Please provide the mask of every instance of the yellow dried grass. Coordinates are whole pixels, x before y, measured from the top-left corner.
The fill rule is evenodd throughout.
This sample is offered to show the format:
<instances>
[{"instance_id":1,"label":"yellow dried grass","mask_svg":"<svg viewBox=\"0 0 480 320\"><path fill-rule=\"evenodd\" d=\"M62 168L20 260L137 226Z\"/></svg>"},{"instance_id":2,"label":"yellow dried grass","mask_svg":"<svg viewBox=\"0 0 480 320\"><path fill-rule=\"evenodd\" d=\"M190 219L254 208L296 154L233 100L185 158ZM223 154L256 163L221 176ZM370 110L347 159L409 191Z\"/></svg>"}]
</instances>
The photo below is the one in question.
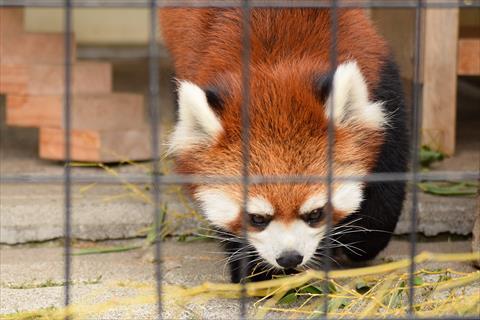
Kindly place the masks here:
<instances>
[{"instance_id":1,"label":"yellow dried grass","mask_svg":"<svg viewBox=\"0 0 480 320\"><path fill-rule=\"evenodd\" d=\"M325 280L325 272L310 270L296 275L259 282L246 284L246 295L256 301L252 307L255 318L263 318L270 312L301 318L322 315L325 301L329 302L329 317L334 318L381 318L406 316L408 311L407 297L409 289L408 284L409 275L406 270L410 264L409 259L368 267L346 270L336 270L327 274L334 289L327 293L310 294L300 293L299 289ZM480 271L470 272L459 272L449 269L434 270L421 269L414 274L419 283L415 285L416 293L414 308L418 317L479 315L480 311ZM67 315L74 319L82 319L92 315L101 315L118 308L133 308L156 304L155 284L149 283L124 282L109 285L111 289L121 287L137 290L138 294L131 297L118 298L95 304L74 304L66 308L41 310L33 312L25 312L2 316L1 319L17 320L36 319L62 319ZM241 297L243 287L238 284L208 282L192 287L164 284L162 299L166 305L186 306L193 303L206 303L212 299L237 299ZM415 263L440 262L462 262L480 259L480 253L438 254L423 252L415 257ZM368 281L375 283L363 295L355 290L355 283L363 277L368 277ZM295 290L299 302L292 305L285 305L278 302L290 290ZM129 309L131 315L135 312Z\"/></svg>"}]
</instances>

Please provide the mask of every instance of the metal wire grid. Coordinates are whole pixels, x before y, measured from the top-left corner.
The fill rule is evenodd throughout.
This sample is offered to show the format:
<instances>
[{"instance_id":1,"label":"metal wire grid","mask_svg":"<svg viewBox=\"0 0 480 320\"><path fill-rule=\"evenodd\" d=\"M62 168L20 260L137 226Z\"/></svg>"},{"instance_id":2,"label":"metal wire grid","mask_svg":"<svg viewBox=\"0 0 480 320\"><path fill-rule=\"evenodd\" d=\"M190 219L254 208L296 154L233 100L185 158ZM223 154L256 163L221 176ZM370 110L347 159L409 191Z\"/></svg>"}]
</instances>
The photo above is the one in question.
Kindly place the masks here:
<instances>
[{"instance_id":1,"label":"metal wire grid","mask_svg":"<svg viewBox=\"0 0 480 320\"><path fill-rule=\"evenodd\" d=\"M71 87L72 77L71 73L72 63L71 51L72 45L72 5L70 0L65 0L64 25L64 49L65 75L64 82L65 86L63 118L65 130L65 155L64 178L64 203L65 207L64 226L64 260L64 266L65 288L64 297L66 306L70 305L70 289L71 267L71 219L72 215L71 208L71 149Z\"/></svg>"},{"instance_id":2,"label":"metal wire grid","mask_svg":"<svg viewBox=\"0 0 480 320\"><path fill-rule=\"evenodd\" d=\"M92 176L73 176L71 170L71 145L70 141L71 123L71 85L72 11L74 7L148 7L150 11L150 30L148 54L149 58L149 104L153 169L151 175L122 175L122 180L137 183L153 183L152 193L154 201L153 211L155 230L160 234L161 222L159 218L161 200L160 185L172 184L207 183L237 184L241 183L243 187L243 209L247 203L249 185L271 183L327 183L327 230L332 228L331 186L334 181L362 181L366 182L411 181L413 188L412 196L409 281L410 286L408 319L415 317L414 308L414 288L413 284L415 268L414 257L416 253L416 221L418 206L418 182L424 179L433 180L462 180L473 179L478 180L480 176L478 172L448 172L420 173L418 162L420 140L421 108L419 101L422 88L420 80L420 62L422 26L422 9L430 8L480 7L480 0L451 0L439 1L419 0L385 1L359 0L346 0L288 1L284 0L264 1L244 0L238 1L200 0L192 1L170 0L163 1L151 0L35 0L0 0L0 6L57 7L63 7L65 20L64 34L65 70L64 116L65 136L65 167L63 176L23 175L6 175L1 178L1 183L60 183L63 179L64 193L65 283L64 301L66 306L70 305L71 248L71 183L120 183L118 178ZM251 7L306 7L331 8L331 36L333 40L330 50L330 64L333 71L337 63L336 39L337 35L337 8L353 7L372 8L411 8L415 10L415 37L414 86L412 106L412 137L411 152L412 156L411 173L377 173L364 176L333 176L332 165L334 141L334 130L332 120L328 126L328 169L327 176L250 176L248 172L249 154L249 96L250 25L249 21ZM243 168L241 177L213 177L177 175L162 176L159 167L160 154L158 137L160 118L158 66L159 50L156 42L157 30L157 11L158 7L240 7L243 15L242 87L243 92L242 113L242 148ZM158 237L155 241L155 267L158 301L158 318L162 318L162 307L161 292L162 288L161 255L161 243ZM247 315L245 282L243 285L242 297L240 301L240 318L244 319ZM328 258L325 263L325 270L327 277L331 266ZM328 318L328 300L324 305L324 317ZM246 275L246 263L242 261L242 275ZM243 221L246 222L247 213L243 213ZM243 228L244 239L248 235ZM328 118L333 119L333 114Z\"/></svg>"},{"instance_id":3,"label":"metal wire grid","mask_svg":"<svg viewBox=\"0 0 480 320\"><path fill-rule=\"evenodd\" d=\"M241 252L242 257L246 257L245 253L248 247L248 240L247 227L248 216L246 209L248 199L249 181L249 171L250 153L249 144L250 134L249 130L250 126L249 108L250 98L250 70L249 65L251 49L250 34L250 5L249 1L243 1L242 12L242 91L241 118L242 130L241 134L242 146L242 183L243 187L242 192L242 235L243 247ZM245 318L247 312L246 307L246 292L245 279L248 275L247 267L248 263L247 259L242 258L240 261L240 275L242 287L240 302L240 314L242 319Z\"/></svg>"},{"instance_id":4,"label":"metal wire grid","mask_svg":"<svg viewBox=\"0 0 480 320\"><path fill-rule=\"evenodd\" d=\"M161 293L162 285L161 281L162 277L161 262L161 239L159 236L161 232L160 209L161 200L160 185L161 174L160 170L159 129L160 120L159 87L158 67L159 53L157 41L157 17L156 0L152 0L150 4L150 25L149 48L149 105L151 132L151 145L153 165L152 180L153 187L152 190L154 203L153 210L153 215L155 234L154 244L155 246L155 265L156 285L158 301L158 315L161 316L162 312L162 306Z\"/></svg>"}]
</instances>

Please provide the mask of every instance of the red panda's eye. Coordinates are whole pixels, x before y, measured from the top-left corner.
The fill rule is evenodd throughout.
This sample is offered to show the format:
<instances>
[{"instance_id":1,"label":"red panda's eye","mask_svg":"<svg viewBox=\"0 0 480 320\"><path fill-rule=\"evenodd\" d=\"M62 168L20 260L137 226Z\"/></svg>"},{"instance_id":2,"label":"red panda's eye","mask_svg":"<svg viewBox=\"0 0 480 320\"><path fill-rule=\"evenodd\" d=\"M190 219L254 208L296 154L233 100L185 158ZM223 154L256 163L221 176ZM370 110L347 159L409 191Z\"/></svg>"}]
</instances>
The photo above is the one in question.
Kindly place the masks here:
<instances>
[{"instance_id":1,"label":"red panda's eye","mask_svg":"<svg viewBox=\"0 0 480 320\"><path fill-rule=\"evenodd\" d=\"M271 219L262 215L254 214L249 214L249 217L250 223L253 227L260 228L264 228L268 225L271 220Z\"/></svg>"},{"instance_id":2,"label":"red panda's eye","mask_svg":"<svg viewBox=\"0 0 480 320\"><path fill-rule=\"evenodd\" d=\"M314 210L303 216L303 220L310 225L313 225L321 221L324 217L324 212L323 208L318 208Z\"/></svg>"}]
</instances>

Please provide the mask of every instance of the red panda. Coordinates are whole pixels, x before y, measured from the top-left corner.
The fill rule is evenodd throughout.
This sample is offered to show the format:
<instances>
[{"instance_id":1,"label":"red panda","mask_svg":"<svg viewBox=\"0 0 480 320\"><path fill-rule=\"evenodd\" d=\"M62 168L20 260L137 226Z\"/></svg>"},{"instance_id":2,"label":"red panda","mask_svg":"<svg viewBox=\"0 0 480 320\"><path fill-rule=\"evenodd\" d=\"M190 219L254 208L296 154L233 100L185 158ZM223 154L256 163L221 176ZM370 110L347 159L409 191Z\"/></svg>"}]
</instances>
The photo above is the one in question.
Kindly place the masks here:
<instances>
[{"instance_id":1,"label":"red panda","mask_svg":"<svg viewBox=\"0 0 480 320\"><path fill-rule=\"evenodd\" d=\"M329 55L331 44L331 15L328 9L299 8L289 9L258 8L251 10L251 48L249 65L250 103L249 174L261 176L327 175L328 121L334 121L334 135L333 174L359 176L371 173L407 171L408 137L405 106L398 72L386 42L377 32L361 9L338 9L337 67L331 71ZM239 258L247 259L247 272L264 270L251 280L267 279L274 271L317 267L321 265L325 238L330 237L331 247L340 247L353 261L374 258L387 244L398 220L405 195L405 184L401 182L377 182L339 181L332 184L333 229L328 235L326 231L324 207L327 201L327 186L323 184L257 184L249 186L246 208L248 219L246 244L241 237L242 221L242 185L201 184L189 185L187 189L206 217L226 240L226 252L230 255L231 281L240 282ZM177 173L210 176L242 176L242 130L241 126L242 80L242 14L240 9L165 8L160 10L160 23L166 45L173 59L178 86L179 118L169 142L169 152L174 157Z\"/></svg>"}]
</instances>

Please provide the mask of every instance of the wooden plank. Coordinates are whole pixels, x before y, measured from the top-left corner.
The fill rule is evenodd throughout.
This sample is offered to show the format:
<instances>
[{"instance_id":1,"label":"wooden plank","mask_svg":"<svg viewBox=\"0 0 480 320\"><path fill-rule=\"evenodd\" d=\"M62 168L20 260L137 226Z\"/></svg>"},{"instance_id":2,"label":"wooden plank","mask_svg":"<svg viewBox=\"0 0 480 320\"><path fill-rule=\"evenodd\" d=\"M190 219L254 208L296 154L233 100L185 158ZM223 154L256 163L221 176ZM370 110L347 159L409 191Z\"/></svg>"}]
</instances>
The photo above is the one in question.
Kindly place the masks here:
<instances>
[{"instance_id":1,"label":"wooden plank","mask_svg":"<svg viewBox=\"0 0 480 320\"><path fill-rule=\"evenodd\" d=\"M387 41L391 49L396 62L397 62L402 78L412 80L413 78L413 63L415 51L415 10L409 9L373 8L375 9L370 9L372 21L379 31Z\"/></svg>"},{"instance_id":2,"label":"wooden plank","mask_svg":"<svg viewBox=\"0 0 480 320\"><path fill-rule=\"evenodd\" d=\"M63 34L47 33L35 33L9 34L4 30L2 28L0 35L0 55L1 59L0 63L5 64L63 64L65 59L64 48L64 38ZM76 53L75 39L72 39L72 61L75 59Z\"/></svg>"},{"instance_id":3,"label":"wooden plank","mask_svg":"<svg viewBox=\"0 0 480 320\"><path fill-rule=\"evenodd\" d=\"M72 159L76 161L90 161L99 162L101 158L100 156L101 140L99 132L91 131L79 131L73 130L71 137L71 151ZM62 129L54 128L40 128L39 135L39 152L40 158L55 160L64 160L64 132Z\"/></svg>"},{"instance_id":4,"label":"wooden plank","mask_svg":"<svg viewBox=\"0 0 480 320\"><path fill-rule=\"evenodd\" d=\"M89 95L76 95L72 96L72 129L78 129L107 130L136 129L145 127L144 102L142 95L126 93L109 93L111 94ZM8 125L25 127L52 127L63 128L63 95L43 95L33 96L7 95L6 122Z\"/></svg>"},{"instance_id":5,"label":"wooden plank","mask_svg":"<svg viewBox=\"0 0 480 320\"><path fill-rule=\"evenodd\" d=\"M459 40L458 47L458 69L457 71L458 75L463 75L467 76L476 75L480 75L480 38L465 38Z\"/></svg>"},{"instance_id":6,"label":"wooden plank","mask_svg":"<svg viewBox=\"0 0 480 320\"><path fill-rule=\"evenodd\" d=\"M89 130L73 130L71 137L71 150L72 160L76 161L95 162L117 162L127 160L146 160L151 158L151 153L149 139L149 128L129 130L101 131ZM40 133L39 154L41 158L52 160L64 160L64 130L57 128L40 128Z\"/></svg>"},{"instance_id":7,"label":"wooden plank","mask_svg":"<svg viewBox=\"0 0 480 320\"><path fill-rule=\"evenodd\" d=\"M65 89L64 82L64 65L52 65L0 64L0 93L23 95L50 95L63 94ZM73 94L86 93L108 93L112 91L112 69L111 64L102 62L77 62L72 67L72 85L71 89Z\"/></svg>"},{"instance_id":8,"label":"wooden plank","mask_svg":"<svg viewBox=\"0 0 480 320\"><path fill-rule=\"evenodd\" d=\"M24 10L21 8L0 8L0 35L10 35L14 34L15 35L22 34L24 31Z\"/></svg>"},{"instance_id":9,"label":"wooden plank","mask_svg":"<svg viewBox=\"0 0 480 320\"><path fill-rule=\"evenodd\" d=\"M17 93L25 92L28 81L28 68L26 65L6 64L0 64L0 94Z\"/></svg>"},{"instance_id":10,"label":"wooden plank","mask_svg":"<svg viewBox=\"0 0 480 320\"><path fill-rule=\"evenodd\" d=\"M438 9L428 8L425 13L425 40L423 63L423 98L422 133L422 143L444 152L450 155L454 153L455 149L456 105L457 77L457 59L459 12L458 8L454 9Z\"/></svg>"},{"instance_id":11,"label":"wooden plank","mask_svg":"<svg viewBox=\"0 0 480 320\"><path fill-rule=\"evenodd\" d=\"M34 33L24 32L24 10L16 8L0 8L0 63L5 64L22 64L33 63L60 64L64 62L64 35L61 33ZM72 60L76 56L75 39L72 34Z\"/></svg>"},{"instance_id":12,"label":"wooden plank","mask_svg":"<svg viewBox=\"0 0 480 320\"><path fill-rule=\"evenodd\" d=\"M6 104L6 124L11 126L28 127L39 127L40 125L57 127L62 125L62 96L27 96L7 95Z\"/></svg>"},{"instance_id":13,"label":"wooden plank","mask_svg":"<svg viewBox=\"0 0 480 320\"><path fill-rule=\"evenodd\" d=\"M406 100L408 108L412 105L413 77L413 66L415 50L415 11L411 9L371 8L371 18L374 24L387 41L390 47L393 57L399 68Z\"/></svg>"}]
</instances>

